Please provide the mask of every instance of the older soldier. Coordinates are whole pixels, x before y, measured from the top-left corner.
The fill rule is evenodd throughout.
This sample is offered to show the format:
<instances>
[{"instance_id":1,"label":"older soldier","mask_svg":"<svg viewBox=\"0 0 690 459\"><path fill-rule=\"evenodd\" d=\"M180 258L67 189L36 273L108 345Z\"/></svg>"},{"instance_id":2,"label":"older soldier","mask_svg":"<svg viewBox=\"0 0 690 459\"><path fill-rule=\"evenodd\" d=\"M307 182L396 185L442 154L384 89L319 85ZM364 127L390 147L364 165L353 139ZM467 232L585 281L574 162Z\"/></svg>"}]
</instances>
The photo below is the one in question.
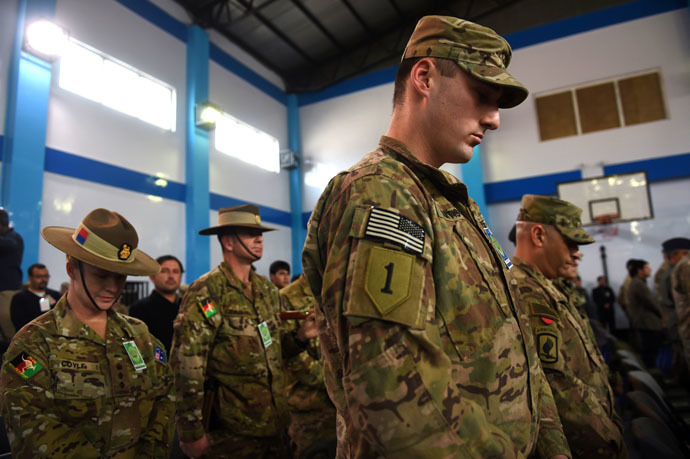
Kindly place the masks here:
<instances>
[{"instance_id":1,"label":"older soldier","mask_svg":"<svg viewBox=\"0 0 690 459\"><path fill-rule=\"evenodd\" d=\"M121 215L105 209L96 209L87 215L77 228L47 227L41 231L45 240L67 254L66 270L70 280L69 292L59 300L54 309L32 321L15 336L5 356L0 376L0 390L2 394L2 411L8 431L14 458L45 457L83 457L158 458L168 456L173 433L175 408L173 378L162 344L152 336L141 321L116 313L111 309L123 290L127 275L150 275L159 271L159 265L138 248L138 236L131 224Z\"/></svg>"},{"instance_id":2,"label":"older soldier","mask_svg":"<svg viewBox=\"0 0 690 459\"><path fill-rule=\"evenodd\" d=\"M336 420L335 408L329 398L324 383L321 361L321 350L317 337L310 341L306 352L301 355L304 361L291 362L287 365L288 379L287 389L288 393L288 404L290 408L290 421L289 434L295 457L301 457L303 453L311 457L318 452L326 452L333 448L336 438L335 428ZM315 301L304 275L300 275L297 280L280 290L283 301L283 316L302 314L306 315L314 311ZM301 325L299 321L285 317L286 329L296 330Z\"/></svg>"},{"instance_id":3,"label":"older soldier","mask_svg":"<svg viewBox=\"0 0 690 459\"><path fill-rule=\"evenodd\" d=\"M274 229L262 225L258 207L251 205L220 209L218 225L198 232L203 235L217 234L223 253L223 263L194 282L184 296L174 327L174 340L171 360L175 371L178 400L177 423L181 449L190 457L285 457L288 453L286 435L288 416L285 386L284 360L300 357L310 339L317 335L313 317L293 333L284 333L280 317L279 290L265 278L255 273L251 265L263 255L263 233Z\"/></svg>"},{"instance_id":4,"label":"older soldier","mask_svg":"<svg viewBox=\"0 0 690 459\"><path fill-rule=\"evenodd\" d=\"M499 128L499 108L515 107L527 97L527 90L506 71L512 52L507 42L490 29L453 17L429 16L420 20L408 43L396 77L393 116L387 135L381 138L379 146L356 165L332 179L312 213L303 258L306 275L319 307L319 335L324 353L326 385L338 412L338 457L516 457L538 451L542 457L569 453L552 397L537 358L529 328L516 304L517 294L509 270L513 266L490 231L476 203L469 198L464 183L438 168L444 163L468 162L487 130Z\"/></svg>"},{"instance_id":5,"label":"older soldier","mask_svg":"<svg viewBox=\"0 0 690 459\"><path fill-rule=\"evenodd\" d=\"M688 253L674 266L671 277L673 298L678 317L678 329L683 348L685 358L688 368L690 368L690 253Z\"/></svg>"},{"instance_id":6,"label":"older soldier","mask_svg":"<svg viewBox=\"0 0 690 459\"><path fill-rule=\"evenodd\" d=\"M608 378L608 370L597 348L590 330L577 309L577 300L569 301L550 280L569 270L574 270L581 255L577 245L595 242L581 227L581 209L570 203L546 196L524 195L517 221L517 242L514 273L520 290L521 307L530 318L534 339L542 366L550 385L573 457L627 457L620 421L614 410L614 397Z\"/></svg>"}]
</instances>

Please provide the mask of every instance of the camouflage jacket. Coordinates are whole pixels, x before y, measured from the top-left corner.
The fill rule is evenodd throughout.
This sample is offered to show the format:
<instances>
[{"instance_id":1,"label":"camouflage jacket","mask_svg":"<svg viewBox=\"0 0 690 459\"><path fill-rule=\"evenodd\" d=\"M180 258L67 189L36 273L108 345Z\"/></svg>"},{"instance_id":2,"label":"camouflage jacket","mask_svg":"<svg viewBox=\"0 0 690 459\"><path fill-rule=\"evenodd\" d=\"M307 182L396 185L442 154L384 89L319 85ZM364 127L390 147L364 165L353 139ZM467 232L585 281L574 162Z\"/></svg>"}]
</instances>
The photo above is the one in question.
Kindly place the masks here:
<instances>
[{"instance_id":1,"label":"camouflage jacket","mask_svg":"<svg viewBox=\"0 0 690 459\"><path fill-rule=\"evenodd\" d=\"M278 289L266 279L252 271L250 275L251 287L245 285L223 261L220 265L191 284L181 303L180 312L174 323L174 339L170 358L175 374L178 400L177 407L177 422L180 439L185 442L197 440L204 435L202 412L204 397L204 383L208 380L218 383L218 391L213 404L214 425L210 429L243 436L262 437L281 436L287 425L288 415L285 391L285 373L283 367L283 353L298 354L301 350L294 350L295 342L283 333L283 326L279 316L280 302Z\"/></svg>"},{"instance_id":2,"label":"camouflage jacket","mask_svg":"<svg viewBox=\"0 0 690 459\"><path fill-rule=\"evenodd\" d=\"M686 342L690 341L690 253L679 261L674 267L672 273L672 291L676 310L678 317L678 329L681 339ZM690 351L690 347L686 347L686 352ZM690 358L687 359L690 363Z\"/></svg>"},{"instance_id":3,"label":"camouflage jacket","mask_svg":"<svg viewBox=\"0 0 690 459\"><path fill-rule=\"evenodd\" d=\"M516 285L509 272L510 261L491 234L476 204L468 198L466 186L449 174L420 162L399 141L383 136L379 148L331 181L317 204L311 218L303 258L305 273L319 305L317 310L326 384L338 411L338 457L513 457L527 455L536 450L545 457L558 453L569 454L551 394L540 367L526 319L516 308Z\"/></svg>"},{"instance_id":4,"label":"camouflage jacket","mask_svg":"<svg viewBox=\"0 0 690 459\"><path fill-rule=\"evenodd\" d=\"M646 284L646 281L638 277L632 278L627 292L628 304L628 310L631 321L631 327L635 329L659 331L663 329L662 315L661 310L655 296Z\"/></svg>"},{"instance_id":5,"label":"camouflage jacket","mask_svg":"<svg viewBox=\"0 0 690 459\"><path fill-rule=\"evenodd\" d=\"M332 403L329 398L323 381L323 367L321 363L321 352L318 337L309 341L306 352L302 353L298 358L289 360L286 366L288 376L287 389L289 406L293 410L306 411L326 409L332 409ZM293 311L307 312L315 310L315 301L304 276L300 276L296 281L280 290L283 311ZM285 320L285 328L289 330L296 330L301 326L301 321L293 320Z\"/></svg>"},{"instance_id":6,"label":"camouflage jacket","mask_svg":"<svg viewBox=\"0 0 690 459\"><path fill-rule=\"evenodd\" d=\"M0 377L0 390L2 394L2 410L11 443L13 458L62 457L96 458L101 457L136 458L145 457L155 458L167 457L173 436L175 406L173 375L167 361L163 345L151 335L142 321L109 310L105 340L74 316L64 296L52 310L33 320L16 335L5 355ZM142 359L131 348L128 356L127 343L134 343Z\"/></svg>"},{"instance_id":7,"label":"camouflage jacket","mask_svg":"<svg viewBox=\"0 0 690 459\"><path fill-rule=\"evenodd\" d=\"M515 269L513 273L517 280L520 293L520 305L529 316L534 339L542 366L550 385L573 457L627 457L620 421L614 410L613 392L608 381L608 369L595 343L591 329L579 313L575 304L576 300L570 302L562 292L537 269L514 256Z\"/></svg>"}]
</instances>

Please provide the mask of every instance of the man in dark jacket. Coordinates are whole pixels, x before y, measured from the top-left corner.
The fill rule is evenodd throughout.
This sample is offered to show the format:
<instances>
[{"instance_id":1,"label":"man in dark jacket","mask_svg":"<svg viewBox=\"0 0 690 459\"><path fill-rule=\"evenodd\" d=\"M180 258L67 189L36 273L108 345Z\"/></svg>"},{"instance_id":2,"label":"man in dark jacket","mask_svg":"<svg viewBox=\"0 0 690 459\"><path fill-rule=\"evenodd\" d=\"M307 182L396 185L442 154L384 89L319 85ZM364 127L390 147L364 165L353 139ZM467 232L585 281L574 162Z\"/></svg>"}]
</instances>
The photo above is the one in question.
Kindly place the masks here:
<instances>
[{"instance_id":1,"label":"man in dark jacket","mask_svg":"<svg viewBox=\"0 0 690 459\"><path fill-rule=\"evenodd\" d=\"M645 260L633 260L629 269L631 280L627 294L629 312L631 320L631 325L637 335L641 353L645 364L650 368L655 366L657 354L663 340L663 327L661 311L656 297L647 285L646 280L651 274L651 269Z\"/></svg>"},{"instance_id":2,"label":"man in dark jacket","mask_svg":"<svg viewBox=\"0 0 690 459\"><path fill-rule=\"evenodd\" d=\"M14 295L11 301L10 310L11 319L16 331L20 330L23 326L42 314L53 308L60 296L58 292L47 287L50 275L45 265L38 263L31 265L28 269L29 287Z\"/></svg>"},{"instance_id":3,"label":"man in dark jacket","mask_svg":"<svg viewBox=\"0 0 690 459\"><path fill-rule=\"evenodd\" d=\"M615 293L608 284L606 276L600 276L597 278L598 286L592 290L592 294L593 300L597 307L599 319L603 326L608 328L608 329L612 334L615 330L614 308L615 298Z\"/></svg>"}]
</instances>

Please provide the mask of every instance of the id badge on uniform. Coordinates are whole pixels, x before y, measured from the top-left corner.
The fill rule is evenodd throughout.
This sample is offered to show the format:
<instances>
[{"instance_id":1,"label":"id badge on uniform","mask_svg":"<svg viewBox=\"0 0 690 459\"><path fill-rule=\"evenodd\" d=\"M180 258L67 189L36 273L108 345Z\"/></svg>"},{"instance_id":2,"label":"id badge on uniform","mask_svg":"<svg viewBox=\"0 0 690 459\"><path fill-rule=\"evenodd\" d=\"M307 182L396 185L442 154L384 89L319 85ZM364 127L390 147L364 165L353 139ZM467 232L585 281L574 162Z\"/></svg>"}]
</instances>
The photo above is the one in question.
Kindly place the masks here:
<instances>
[{"instance_id":1,"label":"id badge on uniform","mask_svg":"<svg viewBox=\"0 0 690 459\"><path fill-rule=\"evenodd\" d=\"M136 371L141 371L147 367L142 356L136 345L135 341L128 341L123 343L129 357Z\"/></svg>"},{"instance_id":2,"label":"id badge on uniform","mask_svg":"<svg viewBox=\"0 0 690 459\"><path fill-rule=\"evenodd\" d=\"M264 346L266 348L272 344L272 339L266 320L258 325L258 329Z\"/></svg>"},{"instance_id":3,"label":"id badge on uniform","mask_svg":"<svg viewBox=\"0 0 690 459\"><path fill-rule=\"evenodd\" d=\"M40 311L42 312L46 312L50 310L50 301L47 297L43 297L39 299L39 303Z\"/></svg>"}]
</instances>

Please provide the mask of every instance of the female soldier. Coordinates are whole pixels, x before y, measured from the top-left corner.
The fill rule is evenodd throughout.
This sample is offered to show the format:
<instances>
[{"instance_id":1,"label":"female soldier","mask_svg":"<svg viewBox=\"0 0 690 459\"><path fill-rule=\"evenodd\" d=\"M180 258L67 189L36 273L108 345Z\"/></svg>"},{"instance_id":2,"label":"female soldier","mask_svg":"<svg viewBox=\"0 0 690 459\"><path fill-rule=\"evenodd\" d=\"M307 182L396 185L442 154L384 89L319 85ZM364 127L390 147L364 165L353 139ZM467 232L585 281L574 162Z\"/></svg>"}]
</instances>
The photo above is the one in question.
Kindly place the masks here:
<instances>
[{"instance_id":1,"label":"female soldier","mask_svg":"<svg viewBox=\"0 0 690 459\"><path fill-rule=\"evenodd\" d=\"M14 458L44 457L116 457L121 458L168 457L174 426L174 383L163 345L149 333L143 322L110 310L124 289L127 275L152 275L160 270L158 263L137 248L138 236L133 226L121 215L105 209L96 209L88 214L77 228L47 227L42 230L43 239L67 254L66 269L70 279L70 288L53 309L29 323L16 334L5 356L0 375L0 392L2 396L2 410Z\"/></svg>"}]
</instances>

